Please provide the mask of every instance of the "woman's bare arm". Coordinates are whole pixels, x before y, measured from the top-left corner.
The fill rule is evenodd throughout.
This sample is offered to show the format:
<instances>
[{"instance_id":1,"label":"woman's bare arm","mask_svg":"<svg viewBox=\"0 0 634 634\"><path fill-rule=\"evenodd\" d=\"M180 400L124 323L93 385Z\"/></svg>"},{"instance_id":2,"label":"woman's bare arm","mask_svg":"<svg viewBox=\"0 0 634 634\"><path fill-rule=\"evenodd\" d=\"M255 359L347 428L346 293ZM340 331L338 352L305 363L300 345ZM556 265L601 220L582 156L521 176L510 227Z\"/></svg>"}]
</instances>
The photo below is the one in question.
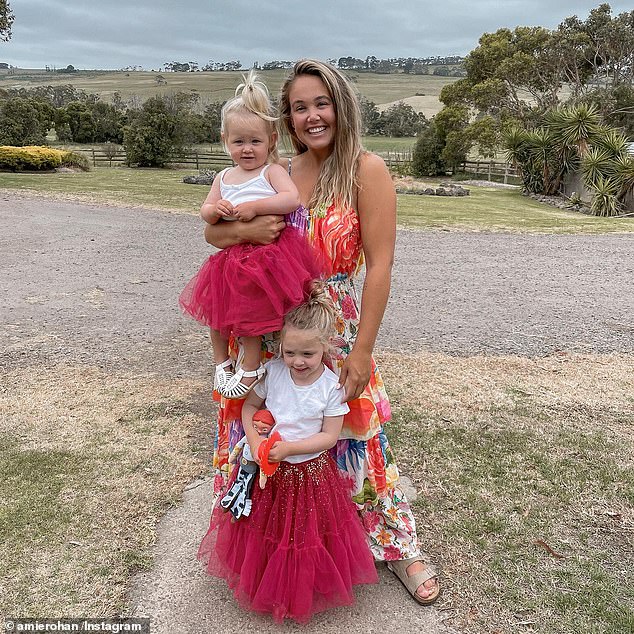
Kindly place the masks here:
<instances>
[{"instance_id":1,"label":"woman's bare arm","mask_svg":"<svg viewBox=\"0 0 634 634\"><path fill-rule=\"evenodd\" d=\"M250 222L244 222L222 221L215 224L206 224L204 231L206 241L216 247L222 249L238 244L247 242L262 245L269 244L275 241L285 226L284 216L275 215L255 216Z\"/></svg>"},{"instance_id":2,"label":"woman's bare arm","mask_svg":"<svg viewBox=\"0 0 634 634\"><path fill-rule=\"evenodd\" d=\"M391 178L383 160L376 155L367 153L361 158L359 169L359 187L357 203L362 241L366 264L366 273L362 297L360 322L356 341L342 368L339 383L345 387L345 402L358 397L370 380L372 353L389 296L396 235L396 195Z\"/></svg>"}]
</instances>

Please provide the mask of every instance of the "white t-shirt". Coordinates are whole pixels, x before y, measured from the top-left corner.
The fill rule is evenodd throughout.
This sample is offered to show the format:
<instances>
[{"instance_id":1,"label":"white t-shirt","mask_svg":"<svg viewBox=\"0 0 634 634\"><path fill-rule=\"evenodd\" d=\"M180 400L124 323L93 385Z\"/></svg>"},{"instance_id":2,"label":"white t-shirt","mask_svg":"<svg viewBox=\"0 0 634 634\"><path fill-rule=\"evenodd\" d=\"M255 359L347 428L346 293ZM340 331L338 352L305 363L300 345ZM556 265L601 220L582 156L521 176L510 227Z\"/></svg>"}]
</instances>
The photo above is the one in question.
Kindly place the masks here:
<instances>
[{"instance_id":1,"label":"white t-shirt","mask_svg":"<svg viewBox=\"0 0 634 634\"><path fill-rule=\"evenodd\" d=\"M344 393L343 388L337 389L338 377L326 366L320 377L310 385L304 386L296 385L291 378L290 371L282 359L275 359L266 364L267 373L264 380L254 387L256 394L266 400L266 406L277 422L271 431L278 431L284 441L303 440L321 431L324 417L344 415L350 411L348 405L341 402ZM320 453L288 456L286 462L297 463L307 461L320 455Z\"/></svg>"}]
</instances>

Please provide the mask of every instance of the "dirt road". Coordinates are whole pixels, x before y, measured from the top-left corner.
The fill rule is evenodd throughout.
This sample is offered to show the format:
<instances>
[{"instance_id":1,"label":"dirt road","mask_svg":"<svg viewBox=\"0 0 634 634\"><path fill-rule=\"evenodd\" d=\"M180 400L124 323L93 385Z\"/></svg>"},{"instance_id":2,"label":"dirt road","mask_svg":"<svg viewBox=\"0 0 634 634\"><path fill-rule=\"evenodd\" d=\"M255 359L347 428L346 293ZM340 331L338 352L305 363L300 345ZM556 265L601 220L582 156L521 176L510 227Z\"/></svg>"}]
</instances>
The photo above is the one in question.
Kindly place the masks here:
<instances>
[{"instance_id":1,"label":"dirt road","mask_svg":"<svg viewBox=\"0 0 634 634\"><path fill-rule=\"evenodd\" d=\"M144 210L83 205L23 197L7 192L0 195L0 226L2 249L0 289L5 300L0 327L11 340L31 337L34 346L27 358L3 355L2 362L8 365L66 361L93 362L103 367L138 364L176 375L208 371L206 340L200 327L181 316L176 299L181 288L211 250L203 243L201 221L193 216ZM399 232L392 295L378 341L380 347L408 350L424 349L457 355L492 354L544 355L559 349L582 352L634 351L634 235L535 235L404 231Z\"/></svg>"}]
</instances>

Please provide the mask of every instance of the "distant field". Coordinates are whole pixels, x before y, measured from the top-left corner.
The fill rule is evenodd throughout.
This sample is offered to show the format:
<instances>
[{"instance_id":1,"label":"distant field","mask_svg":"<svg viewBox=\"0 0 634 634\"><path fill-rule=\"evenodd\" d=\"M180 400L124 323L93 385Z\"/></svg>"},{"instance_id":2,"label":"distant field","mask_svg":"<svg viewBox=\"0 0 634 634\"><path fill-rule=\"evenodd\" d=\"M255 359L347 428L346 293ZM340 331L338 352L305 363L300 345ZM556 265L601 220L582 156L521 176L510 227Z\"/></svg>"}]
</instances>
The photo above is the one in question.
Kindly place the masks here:
<instances>
[{"instance_id":1,"label":"distant field","mask_svg":"<svg viewBox=\"0 0 634 634\"><path fill-rule=\"evenodd\" d=\"M9 76L5 70L0 70L0 88L13 88L71 84L90 93L97 93L106 101L111 101L115 92L119 92L124 100L137 95L143 100L155 95L185 91L197 92L200 96L202 105L217 100L224 100L232 96L243 72L162 73L146 71L133 72L117 71L82 71L75 74L46 73L41 71L24 71ZM402 99L429 117L437 113L441 107L438 97L443 86L456 80L456 78L427 75L356 73L350 72L349 76L361 94L383 108ZM273 95L278 94L281 85L288 72L284 70L260 71L261 76ZM168 84L158 85L156 78L160 74Z\"/></svg>"}]
</instances>

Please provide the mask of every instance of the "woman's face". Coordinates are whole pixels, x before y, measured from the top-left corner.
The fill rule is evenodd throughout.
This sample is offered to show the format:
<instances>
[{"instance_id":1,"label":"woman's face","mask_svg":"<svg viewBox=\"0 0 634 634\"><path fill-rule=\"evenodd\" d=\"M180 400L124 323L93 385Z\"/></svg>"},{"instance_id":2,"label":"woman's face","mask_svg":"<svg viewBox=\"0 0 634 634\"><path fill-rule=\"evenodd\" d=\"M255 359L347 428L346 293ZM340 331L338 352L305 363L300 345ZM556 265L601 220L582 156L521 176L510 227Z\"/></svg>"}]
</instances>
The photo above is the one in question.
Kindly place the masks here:
<instances>
[{"instance_id":1,"label":"woman's face","mask_svg":"<svg viewBox=\"0 0 634 634\"><path fill-rule=\"evenodd\" d=\"M289 99L292 125L299 140L310 150L316 151L323 150L331 151L335 141L336 123L336 117L333 100L326 86L320 78L312 75L300 75L293 82L289 91Z\"/></svg>"}]
</instances>

